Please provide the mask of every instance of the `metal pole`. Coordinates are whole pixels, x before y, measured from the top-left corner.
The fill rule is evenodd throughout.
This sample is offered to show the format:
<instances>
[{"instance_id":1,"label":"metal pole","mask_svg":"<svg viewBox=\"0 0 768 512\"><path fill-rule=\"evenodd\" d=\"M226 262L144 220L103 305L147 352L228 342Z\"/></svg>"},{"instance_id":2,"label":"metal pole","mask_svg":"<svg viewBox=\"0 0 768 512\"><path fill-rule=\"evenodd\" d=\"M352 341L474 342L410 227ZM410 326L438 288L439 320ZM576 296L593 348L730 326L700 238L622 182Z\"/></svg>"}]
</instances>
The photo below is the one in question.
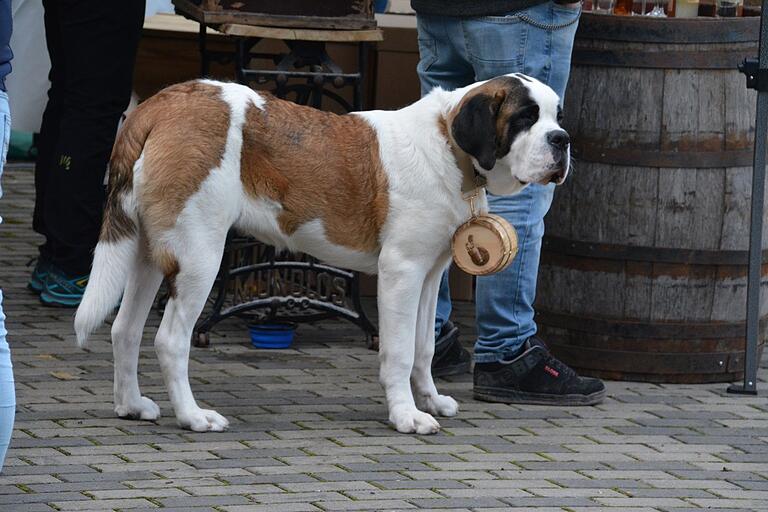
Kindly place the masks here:
<instances>
[{"instance_id":1,"label":"metal pole","mask_svg":"<svg viewBox=\"0 0 768 512\"><path fill-rule=\"evenodd\" d=\"M199 24L199 28L198 39L201 57L201 77L204 78L208 77L209 71L209 62L207 50L207 26L201 21Z\"/></svg>"},{"instance_id":2,"label":"metal pole","mask_svg":"<svg viewBox=\"0 0 768 512\"><path fill-rule=\"evenodd\" d=\"M758 61L746 61L740 68L747 76L747 87L758 89L755 131L752 186L747 300L746 339L744 381L741 385L735 384L730 386L727 391L733 393L757 395L758 344L760 313L760 296L762 257L762 240L766 163L766 137L768 133L768 20L766 14L768 0L762 0Z\"/></svg>"}]
</instances>

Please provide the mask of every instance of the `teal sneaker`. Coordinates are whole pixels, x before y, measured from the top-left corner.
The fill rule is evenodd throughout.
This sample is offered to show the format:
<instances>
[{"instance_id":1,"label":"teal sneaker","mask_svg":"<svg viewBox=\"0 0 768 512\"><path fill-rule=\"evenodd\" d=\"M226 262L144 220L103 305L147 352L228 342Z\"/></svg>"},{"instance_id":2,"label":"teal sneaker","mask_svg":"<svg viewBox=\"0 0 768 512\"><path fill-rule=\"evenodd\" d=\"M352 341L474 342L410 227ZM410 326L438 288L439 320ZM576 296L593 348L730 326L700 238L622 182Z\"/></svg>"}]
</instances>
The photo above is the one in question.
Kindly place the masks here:
<instances>
[{"instance_id":1,"label":"teal sneaker","mask_svg":"<svg viewBox=\"0 0 768 512\"><path fill-rule=\"evenodd\" d=\"M74 307L78 306L82 299L89 278L88 274L77 277L70 277L66 275L58 269L52 267L49 271L42 290L40 296L41 301L47 305L67 307Z\"/></svg>"},{"instance_id":2,"label":"teal sneaker","mask_svg":"<svg viewBox=\"0 0 768 512\"><path fill-rule=\"evenodd\" d=\"M36 293L41 293L45 285L45 281L52 267L52 265L47 258L39 257L30 277L27 287Z\"/></svg>"}]
</instances>

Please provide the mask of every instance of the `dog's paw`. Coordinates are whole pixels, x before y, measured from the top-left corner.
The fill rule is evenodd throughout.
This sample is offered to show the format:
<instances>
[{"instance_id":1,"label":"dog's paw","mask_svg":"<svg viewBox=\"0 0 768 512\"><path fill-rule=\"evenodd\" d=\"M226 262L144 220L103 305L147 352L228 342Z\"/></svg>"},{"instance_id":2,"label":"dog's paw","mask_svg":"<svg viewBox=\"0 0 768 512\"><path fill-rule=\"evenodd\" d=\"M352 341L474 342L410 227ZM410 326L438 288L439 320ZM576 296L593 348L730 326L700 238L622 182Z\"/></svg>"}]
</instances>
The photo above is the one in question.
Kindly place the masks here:
<instances>
[{"instance_id":1,"label":"dog's paw","mask_svg":"<svg viewBox=\"0 0 768 512\"><path fill-rule=\"evenodd\" d=\"M404 433L433 434L438 432L440 428L439 423L430 414L414 409L394 411L390 414L390 420L398 432Z\"/></svg>"},{"instance_id":2,"label":"dog's paw","mask_svg":"<svg viewBox=\"0 0 768 512\"><path fill-rule=\"evenodd\" d=\"M160 418L160 407L153 401L146 397L142 396L138 402L134 404L123 404L115 406L115 412L118 417L127 419L155 421Z\"/></svg>"},{"instance_id":3,"label":"dog's paw","mask_svg":"<svg viewBox=\"0 0 768 512\"><path fill-rule=\"evenodd\" d=\"M417 401L417 407L434 415L438 415L444 417L451 417L456 415L459 410L459 404L452 397L445 395L437 395L433 396L422 396L421 399Z\"/></svg>"},{"instance_id":4,"label":"dog's paw","mask_svg":"<svg viewBox=\"0 0 768 512\"><path fill-rule=\"evenodd\" d=\"M226 430L229 426L229 422L226 418L215 411L197 408L186 413L178 415L177 420L179 425L183 428L189 429L198 432L214 431L219 432Z\"/></svg>"}]
</instances>

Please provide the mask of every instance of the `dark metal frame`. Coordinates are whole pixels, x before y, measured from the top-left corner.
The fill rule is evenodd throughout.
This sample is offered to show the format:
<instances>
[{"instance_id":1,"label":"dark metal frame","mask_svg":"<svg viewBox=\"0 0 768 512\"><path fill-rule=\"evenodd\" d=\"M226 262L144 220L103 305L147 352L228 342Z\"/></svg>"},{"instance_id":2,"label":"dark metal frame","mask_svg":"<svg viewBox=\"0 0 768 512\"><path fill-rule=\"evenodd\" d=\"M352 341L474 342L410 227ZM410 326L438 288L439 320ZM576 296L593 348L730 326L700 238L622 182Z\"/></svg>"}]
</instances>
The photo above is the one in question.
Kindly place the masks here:
<instances>
[{"instance_id":1,"label":"dark metal frame","mask_svg":"<svg viewBox=\"0 0 768 512\"><path fill-rule=\"evenodd\" d=\"M733 384L726 389L730 393L757 395L758 347L760 296L762 257L762 237L765 189L766 161L766 137L768 137L768 16L766 12L768 0L762 0L758 59L747 59L739 66L739 70L747 76L747 87L758 91L757 98L752 186L747 301L745 363L744 380L742 384Z\"/></svg>"},{"instance_id":2,"label":"dark metal frame","mask_svg":"<svg viewBox=\"0 0 768 512\"><path fill-rule=\"evenodd\" d=\"M295 322L306 322L338 317L348 320L362 329L366 335L369 347L375 347L378 342L377 330L364 312L360 299L359 273L324 264L307 255L298 255L298 259L289 259L270 247L265 261L247 262L239 266L235 259L238 251L249 250L261 243L249 238L238 238L230 232L216 283L217 289L212 311L196 325L192 339L194 346L209 346L209 331L217 323L232 316L242 316L258 310L266 313L266 317L259 317L258 321ZM208 49L206 25L200 22L199 41L202 77L208 75L211 61L234 64L237 83L247 84L251 82L275 84L274 94L282 99L294 93L294 102L320 108L324 97L330 99L347 111L362 110L364 74L367 66L368 44L358 41L358 72L346 74L327 54L324 41L284 41L290 49L286 54L254 53L253 48L262 38L234 37L235 48L233 52L212 51ZM324 273L345 281L346 287L345 305L296 292L280 296L261 297L225 307L227 297L236 278L261 272L295 270L304 274L303 282L309 282L308 276L318 277ZM248 66L253 59L271 60L276 66L275 70L253 69ZM328 85L338 88L353 86L353 100L351 104L338 94L328 89ZM306 83L288 83L292 79L304 79Z\"/></svg>"}]
</instances>

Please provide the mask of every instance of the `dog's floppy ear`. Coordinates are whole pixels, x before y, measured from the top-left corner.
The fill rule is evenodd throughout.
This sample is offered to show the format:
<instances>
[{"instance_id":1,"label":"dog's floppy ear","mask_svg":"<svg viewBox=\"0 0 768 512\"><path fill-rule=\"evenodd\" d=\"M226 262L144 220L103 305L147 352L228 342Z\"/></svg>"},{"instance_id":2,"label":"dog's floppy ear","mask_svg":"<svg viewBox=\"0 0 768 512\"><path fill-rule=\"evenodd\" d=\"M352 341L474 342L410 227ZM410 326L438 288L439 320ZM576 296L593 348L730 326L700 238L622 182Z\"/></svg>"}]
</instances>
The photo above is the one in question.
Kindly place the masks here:
<instances>
[{"instance_id":1,"label":"dog's floppy ear","mask_svg":"<svg viewBox=\"0 0 768 512\"><path fill-rule=\"evenodd\" d=\"M503 94L490 95L481 93L472 97L463 104L454 119L452 125L452 135L459 147L467 153L475 158L484 169L491 170L494 166L496 161L497 135L496 121L500 105L504 98Z\"/></svg>"}]
</instances>

